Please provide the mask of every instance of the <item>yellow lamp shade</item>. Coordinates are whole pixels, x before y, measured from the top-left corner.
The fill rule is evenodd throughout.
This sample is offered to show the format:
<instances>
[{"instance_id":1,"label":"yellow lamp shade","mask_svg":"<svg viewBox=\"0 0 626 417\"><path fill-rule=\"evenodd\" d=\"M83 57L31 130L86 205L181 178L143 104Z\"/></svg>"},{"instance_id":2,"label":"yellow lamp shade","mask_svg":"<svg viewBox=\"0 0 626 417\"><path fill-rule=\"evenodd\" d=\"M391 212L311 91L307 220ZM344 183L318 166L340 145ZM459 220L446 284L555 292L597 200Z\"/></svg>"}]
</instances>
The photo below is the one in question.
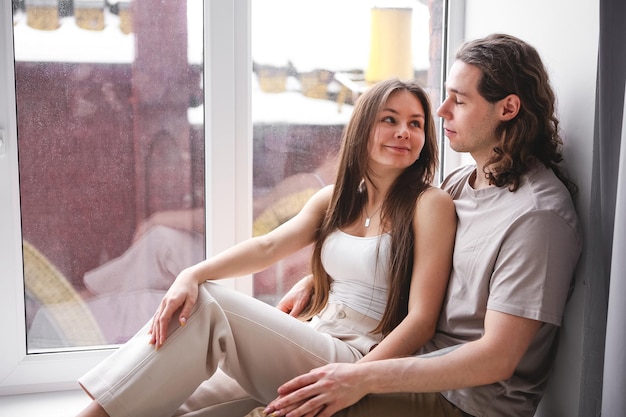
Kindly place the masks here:
<instances>
[{"instance_id":1,"label":"yellow lamp shade","mask_svg":"<svg viewBox=\"0 0 626 417\"><path fill-rule=\"evenodd\" d=\"M396 77L402 79L409 79L413 77L411 37L412 33L412 8L372 8L371 13L371 34L369 60L365 75L366 83L375 83L388 78Z\"/></svg>"}]
</instances>

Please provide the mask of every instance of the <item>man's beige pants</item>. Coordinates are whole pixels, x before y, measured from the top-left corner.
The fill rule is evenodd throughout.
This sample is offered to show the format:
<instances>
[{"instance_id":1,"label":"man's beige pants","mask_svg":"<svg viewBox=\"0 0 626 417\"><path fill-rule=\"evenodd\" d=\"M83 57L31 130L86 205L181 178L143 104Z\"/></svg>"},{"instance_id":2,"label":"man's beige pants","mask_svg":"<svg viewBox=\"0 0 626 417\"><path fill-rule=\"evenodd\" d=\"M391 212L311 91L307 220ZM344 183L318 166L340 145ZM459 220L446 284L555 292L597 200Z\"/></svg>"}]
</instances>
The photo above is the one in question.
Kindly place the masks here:
<instances>
[{"instance_id":1,"label":"man's beige pants","mask_svg":"<svg viewBox=\"0 0 626 417\"><path fill-rule=\"evenodd\" d=\"M262 302L215 283L205 283L200 286L199 297L185 327L180 327L173 319L166 343L157 351L149 344L148 324L122 347L79 380L80 385L113 417L230 416L243 416L253 408L273 400L280 385L294 377L331 362L353 362L359 359L381 339L368 333L377 325L377 321L341 305L331 304L321 313L316 325L302 322Z\"/></svg>"}]
</instances>

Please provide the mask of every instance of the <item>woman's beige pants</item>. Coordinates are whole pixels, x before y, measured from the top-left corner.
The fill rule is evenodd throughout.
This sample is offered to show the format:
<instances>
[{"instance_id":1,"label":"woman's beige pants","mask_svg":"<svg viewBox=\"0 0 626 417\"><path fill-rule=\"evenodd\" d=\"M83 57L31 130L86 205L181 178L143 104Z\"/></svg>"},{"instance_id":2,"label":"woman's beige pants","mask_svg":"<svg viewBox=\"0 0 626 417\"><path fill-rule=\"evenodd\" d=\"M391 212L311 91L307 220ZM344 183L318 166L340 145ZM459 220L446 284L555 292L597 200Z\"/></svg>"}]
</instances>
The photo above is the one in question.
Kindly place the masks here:
<instances>
[{"instance_id":1,"label":"woman's beige pants","mask_svg":"<svg viewBox=\"0 0 626 417\"><path fill-rule=\"evenodd\" d=\"M315 326L300 321L267 304L214 283L205 283L200 286L200 295L186 326L181 328L173 319L166 343L157 351L149 344L148 324L122 347L79 380L80 385L113 417L225 416L243 416L253 408L274 399L279 386L290 379L329 362L354 362L380 340L368 334L376 325L376 321L340 305L330 305L321 315L321 321Z\"/></svg>"}]
</instances>

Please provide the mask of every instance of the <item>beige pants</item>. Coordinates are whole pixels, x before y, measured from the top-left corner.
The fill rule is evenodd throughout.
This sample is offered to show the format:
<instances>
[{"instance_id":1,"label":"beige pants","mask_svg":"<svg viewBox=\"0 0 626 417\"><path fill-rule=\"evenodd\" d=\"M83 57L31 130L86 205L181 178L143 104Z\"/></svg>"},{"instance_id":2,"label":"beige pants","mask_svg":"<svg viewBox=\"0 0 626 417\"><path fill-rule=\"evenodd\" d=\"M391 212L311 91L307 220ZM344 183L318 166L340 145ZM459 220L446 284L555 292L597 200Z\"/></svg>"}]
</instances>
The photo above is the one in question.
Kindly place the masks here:
<instances>
[{"instance_id":1,"label":"beige pants","mask_svg":"<svg viewBox=\"0 0 626 417\"><path fill-rule=\"evenodd\" d=\"M304 323L264 303L214 283L201 284L199 298L184 328L173 321L165 344L157 352L148 343L148 324L122 347L79 380L82 387L113 417L169 417L173 415L198 416L243 416L255 406L267 403L276 397L276 390L283 383L309 370L331 362L353 362L361 358L380 339L367 334L378 324L375 320L342 306L333 305L328 307L317 324Z\"/></svg>"}]
</instances>

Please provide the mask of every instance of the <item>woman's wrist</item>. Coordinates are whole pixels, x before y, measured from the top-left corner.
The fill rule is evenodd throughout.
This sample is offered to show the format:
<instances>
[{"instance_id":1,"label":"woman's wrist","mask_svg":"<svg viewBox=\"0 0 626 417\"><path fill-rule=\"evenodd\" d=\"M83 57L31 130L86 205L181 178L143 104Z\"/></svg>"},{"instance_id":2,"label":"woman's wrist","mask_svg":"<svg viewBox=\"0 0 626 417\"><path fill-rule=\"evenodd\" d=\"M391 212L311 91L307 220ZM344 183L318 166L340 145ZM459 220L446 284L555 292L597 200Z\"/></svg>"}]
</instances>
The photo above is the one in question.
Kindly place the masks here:
<instances>
[{"instance_id":1,"label":"woman's wrist","mask_svg":"<svg viewBox=\"0 0 626 417\"><path fill-rule=\"evenodd\" d=\"M205 275L202 271L199 263L195 265L191 266L184 269L179 276L184 280L199 285L205 281L206 281Z\"/></svg>"}]
</instances>

